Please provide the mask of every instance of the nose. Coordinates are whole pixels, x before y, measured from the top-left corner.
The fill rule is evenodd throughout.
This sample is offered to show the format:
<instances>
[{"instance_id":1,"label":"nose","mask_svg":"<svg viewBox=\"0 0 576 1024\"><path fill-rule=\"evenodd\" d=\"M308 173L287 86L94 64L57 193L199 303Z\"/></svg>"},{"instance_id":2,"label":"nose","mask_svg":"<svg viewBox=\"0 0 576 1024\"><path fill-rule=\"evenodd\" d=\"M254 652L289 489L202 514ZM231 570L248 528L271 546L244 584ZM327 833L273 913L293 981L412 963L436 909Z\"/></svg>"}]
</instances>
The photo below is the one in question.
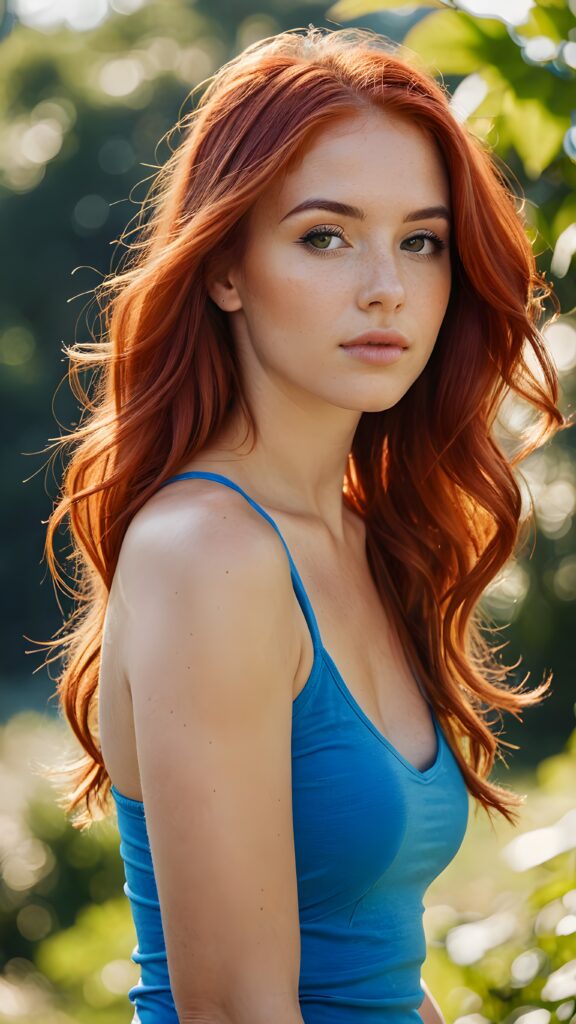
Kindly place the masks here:
<instances>
[{"instance_id":1,"label":"nose","mask_svg":"<svg viewBox=\"0 0 576 1024\"><path fill-rule=\"evenodd\" d=\"M378 256L369 259L358 290L358 302L361 308L368 308L374 305L380 305L385 309L393 310L403 306L405 299L405 288L393 258Z\"/></svg>"}]
</instances>

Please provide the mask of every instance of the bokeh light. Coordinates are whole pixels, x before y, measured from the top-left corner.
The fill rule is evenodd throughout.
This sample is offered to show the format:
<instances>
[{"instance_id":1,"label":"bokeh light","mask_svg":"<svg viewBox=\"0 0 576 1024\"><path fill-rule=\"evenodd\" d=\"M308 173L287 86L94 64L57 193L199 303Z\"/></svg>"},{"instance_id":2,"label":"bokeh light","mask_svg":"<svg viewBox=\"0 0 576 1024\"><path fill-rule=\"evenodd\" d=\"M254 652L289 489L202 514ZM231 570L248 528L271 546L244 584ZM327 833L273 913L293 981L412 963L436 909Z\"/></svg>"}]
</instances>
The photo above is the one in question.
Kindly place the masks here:
<instances>
[{"instance_id":1,"label":"bokeh light","mask_svg":"<svg viewBox=\"0 0 576 1024\"><path fill-rule=\"evenodd\" d=\"M546 862L559 855L572 849L576 848L576 808L567 813L555 824L518 835L503 848L502 856L514 871L523 871Z\"/></svg>"},{"instance_id":2,"label":"bokeh light","mask_svg":"<svg viewBox=\"0 0 576 1024\"><path fill-rule=\"evenodd\" d=\"M149 0L12 0L12 9L22 23L42 31L53 31L63 26L78 31L90 30L97 26L113 11L122 14L130 14L141 8Z\"/></svg>"}]
</instances>

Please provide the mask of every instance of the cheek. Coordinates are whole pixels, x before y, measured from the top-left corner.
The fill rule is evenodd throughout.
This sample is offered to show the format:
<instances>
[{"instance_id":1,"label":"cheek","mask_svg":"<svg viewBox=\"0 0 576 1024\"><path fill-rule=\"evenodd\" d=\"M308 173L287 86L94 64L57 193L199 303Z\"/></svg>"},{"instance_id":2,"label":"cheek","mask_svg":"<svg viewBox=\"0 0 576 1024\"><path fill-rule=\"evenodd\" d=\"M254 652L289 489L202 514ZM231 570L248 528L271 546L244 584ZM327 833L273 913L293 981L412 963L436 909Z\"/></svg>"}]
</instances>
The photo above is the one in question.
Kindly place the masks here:
<instances>
[{"instance_id":1,"label":"cheek","mask_svg":"<svg viewBox=\"0 0 576 1024\"><path fill-rule=\"evenodd\" d=\"M450 270L440 266L436 272L423 276L415 284L412 298L418 309L422 322L429 325L431 330L438 330L445 314L449 301L451 289L451 277Z\"/></svg>"},{"instance_id":2,"label":"cheek","mask_svg":"<svg viewBox=\"0 0 576 1024\"><path fill-rule=\"evenodd\" d=\"M282 259L275 260L268 252L246 266L249 301L259 324L267 323L290 328L298 334L298 326L303 331L322 321L322 316L333 312L335 299L344 297L345 281L335 273L322 275L299 253L292 259L287 259L284 253Z\"/></svg>"}]
</instances>

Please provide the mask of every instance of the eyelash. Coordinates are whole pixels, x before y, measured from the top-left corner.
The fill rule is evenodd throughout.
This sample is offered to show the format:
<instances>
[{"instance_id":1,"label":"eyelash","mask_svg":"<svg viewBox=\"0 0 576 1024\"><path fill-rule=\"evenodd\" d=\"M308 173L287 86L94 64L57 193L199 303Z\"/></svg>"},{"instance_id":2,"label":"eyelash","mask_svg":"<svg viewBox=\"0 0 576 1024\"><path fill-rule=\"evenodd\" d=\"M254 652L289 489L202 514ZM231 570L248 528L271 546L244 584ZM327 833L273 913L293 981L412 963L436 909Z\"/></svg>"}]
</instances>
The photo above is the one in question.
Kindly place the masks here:
<instances>
[{"instance_id":1,"label":"eyelash","mask_svg":"<svg viewBox=\"0 0 576 1024\"><path fill-rule=\"evenodd\" d=\"M328 225L321 225L309 231L298 239L298 242L302 244L309 249L322 256L328 256L338 250L324 250L318 249L310 244L310 240L314 237L320 235L329 235L341 238L345 235L341 228ZM412 238L428 238L432 240L435 246L435 251L431 253L412 253L422 259L429 259L439 254L439 252L447 248L447 244L433 232L429 230L425 230L409 237Z\"/></svg>"}]
</instances>

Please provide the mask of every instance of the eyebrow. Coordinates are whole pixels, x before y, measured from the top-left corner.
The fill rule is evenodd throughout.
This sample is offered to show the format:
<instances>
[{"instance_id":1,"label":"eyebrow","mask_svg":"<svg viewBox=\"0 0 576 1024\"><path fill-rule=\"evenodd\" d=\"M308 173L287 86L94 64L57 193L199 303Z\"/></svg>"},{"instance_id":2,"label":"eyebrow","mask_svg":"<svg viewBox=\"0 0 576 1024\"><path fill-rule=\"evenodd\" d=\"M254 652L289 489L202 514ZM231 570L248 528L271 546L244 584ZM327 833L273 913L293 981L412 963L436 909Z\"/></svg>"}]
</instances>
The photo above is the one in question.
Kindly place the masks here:
<instances>
[{"instance_id":1,"label":"eyebrow","mask_svg":"<svg viewBox=\"0 0 576 1024\"><path fill-rule=\"evenodd\" d=\"M303 201L295 207L281 219L281 222L296 213L312 209L321 209L359 220L366 220L366 213L361 208L348 204L331 200L319 198L314 198ZM403 219L403 223L426 219L433 219L442 218L450 225L451 219L449 210L442 204L417 209L407 213Z\"/></svg>"}]
</instances>

